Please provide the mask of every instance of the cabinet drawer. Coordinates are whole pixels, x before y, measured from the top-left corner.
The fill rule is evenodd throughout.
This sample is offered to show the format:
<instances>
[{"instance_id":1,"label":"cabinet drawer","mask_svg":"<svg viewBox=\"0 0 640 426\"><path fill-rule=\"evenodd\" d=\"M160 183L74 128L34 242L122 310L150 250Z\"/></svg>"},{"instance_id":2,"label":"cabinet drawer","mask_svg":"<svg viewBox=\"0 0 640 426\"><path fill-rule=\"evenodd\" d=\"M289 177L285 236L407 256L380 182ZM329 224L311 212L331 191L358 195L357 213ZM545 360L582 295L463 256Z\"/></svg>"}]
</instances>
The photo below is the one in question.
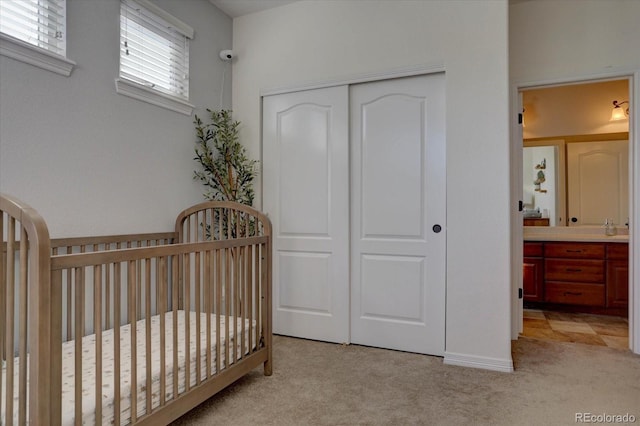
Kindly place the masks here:
<instances>
[{"instance_id":1,"label":"cabinet drawer","mask_svg":"<svg viewBox=\"0 0 640 426\"><path fill-rule=\"evenodd\" d=\"M543 255L543 244L541 243L527 242L524 243L523 251L524 257L542 257Z\"/></svg>"},{"instance_id":2,"label":"cabinet drawer","mask_svg":"<svg viewBox=\"0 0 640 426\"><path fill-rule=\"evenodd\" d=\"M545 280L550 281L592 282L604 283L605 275L605 262L601 260L558 259L545 259Z\"/></svg>"},{"instance_id":3,"label":"cabinet drawer","mask_svg":"<svg viewBox=\"0 0 640 426\"><path fill-rule=\"evenodd\" d=\"M629 251L627 243L617 243L613 244L607 244L607 259L628 260L628 251Z\"/></svg>"},{"instance_id":4,"label":"cabinet drawer","mask_svg":"<svg viewBox=\"0 0 640 426\"><path fill-rule=\"evenodd\" d=\"M550 258L554 257L565 258L594 259L604 259L605 255L605 248L604 244L592 243L546 243L544 246L544 251L545 257Z\"/></svg>"},{"instance_id":5,"label":"cabinet drawer","mask_svg":"<svg viewBox=\"0 0 640 426\"><path fill-rule=\"evenodd\" d=\"M545 301L551 303L594 306L604 306L605 300L605 289L604 285L584 283L573 283L547 282L545 290Z\"/></svg>"}]
</instances>

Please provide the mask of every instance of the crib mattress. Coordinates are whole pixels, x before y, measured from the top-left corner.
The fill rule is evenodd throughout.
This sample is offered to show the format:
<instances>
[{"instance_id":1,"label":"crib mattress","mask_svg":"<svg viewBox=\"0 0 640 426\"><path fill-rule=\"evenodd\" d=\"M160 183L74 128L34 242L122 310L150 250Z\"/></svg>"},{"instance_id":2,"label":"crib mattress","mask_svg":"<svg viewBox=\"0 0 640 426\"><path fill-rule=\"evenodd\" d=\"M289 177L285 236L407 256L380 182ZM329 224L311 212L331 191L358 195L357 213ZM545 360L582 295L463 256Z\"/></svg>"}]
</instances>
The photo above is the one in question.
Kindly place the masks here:
<instances>
[{"instance_id":1,"label":"crib mattress","mask_svg":"<svg viewBox=\"0 0 640 426\"><path fill-rule=\"evenodd\" d=\"M208 314L189 312L190 337L189 342L189 356L186 355L185 322L187 316L185 311L177 311L178 333L178 392L182 393L186 387L185 373L188 360L190 374L189 381L191 387L196 386L196 321L200 317L200 377L202 381L206 377L207 331L207 322ZM95 354L96 334L82 338L82 424L95 424L95 386L96 381ZM114 424L115 391L114 380L115 375L114 336L113 330L102 331L102 424ZM62 424L66 425L74 423L75 391L75 341L64 342L62 349ZM120 349L121 353L120 374L120 396L121 424L129 424L131 419L131 328L128 324L120 328ZM146 321L142 319L136 325L137 360L136 364L137 416L146 415L147 399ZM160 315L151 316L151 404L153 408L160 406L160 368L161 364L160 337ZM240 336L243 326L241 319L220 315L221 371L224 367L227 339L230 343L229 352L233 364L233 345L237 359L241 358L241 339L234 336ZM165 400L173 399L174 384L173 345L173 312L166 312L165 317L165 368L166 373ZM211 314L211 374L216 373L216 314ZM255 320L251 325L245 318L244 323L244 356L249 352L249 328L253 329L251 347L255 349L257 341ZM5 414L5 381L2 380L2 419ZM17 392L14 392L14 418L17 423ZM229 340L226 335L225 321L229 321ZM18 364L17 360L14 367L16 384ZM2 367L2 378L6 377L6 366Z\"/></svg>"}]
</instances>

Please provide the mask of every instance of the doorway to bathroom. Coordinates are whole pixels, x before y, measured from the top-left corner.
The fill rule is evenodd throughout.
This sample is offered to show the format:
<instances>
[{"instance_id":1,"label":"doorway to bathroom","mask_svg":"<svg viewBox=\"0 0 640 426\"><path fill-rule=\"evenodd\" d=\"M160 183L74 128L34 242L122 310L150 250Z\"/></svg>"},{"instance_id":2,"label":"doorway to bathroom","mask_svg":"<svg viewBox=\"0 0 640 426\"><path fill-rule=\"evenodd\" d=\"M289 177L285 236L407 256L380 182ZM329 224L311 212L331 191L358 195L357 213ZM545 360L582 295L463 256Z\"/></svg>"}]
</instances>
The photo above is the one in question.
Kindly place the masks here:
<instances>
[{"instance_id":1,"label":"doorway to bathroom","mask_svg":"<svg viewBox=\"0 0 640 426\"><path fill-rule=\"evenodd\" d=\"M560 341L576 342L629 349L630 345L629 320L633 303L629 300L633 287L629 253L633 243L629 230L632 203L633 153L632 120L628 113L631 82L630 76L607 79L518 88L523 114L521 155L523 215L521 225L523 240L522 282L523 298L520 302L520 335ZM613 117L615 104L623 113ZM605 222L610 223L608 232L603 226Z\"/></svg>"}]
</instances>

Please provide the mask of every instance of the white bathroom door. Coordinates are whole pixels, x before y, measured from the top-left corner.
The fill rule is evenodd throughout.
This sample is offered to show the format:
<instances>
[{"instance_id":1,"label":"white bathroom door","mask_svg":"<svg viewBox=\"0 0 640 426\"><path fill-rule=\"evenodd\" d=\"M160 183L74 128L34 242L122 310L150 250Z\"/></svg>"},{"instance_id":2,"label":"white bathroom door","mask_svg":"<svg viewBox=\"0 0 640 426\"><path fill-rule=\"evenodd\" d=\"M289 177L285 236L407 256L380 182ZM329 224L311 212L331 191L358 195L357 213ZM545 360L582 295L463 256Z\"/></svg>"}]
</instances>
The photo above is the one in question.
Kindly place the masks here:
<instances>
[{"instance_id":1,"label":"white bathroom door","mask_svg":"<svg viewBox=\"0 0 640 426\"><path fill-rule=\"evenodd\" d=\"M354 85L350 87L351 137L351 343L443 356L445 348L445 302L446 218L445 93L445 74L435 74Z\"/></svg>"},{"instance_id":2,"label":"white bathroom door","mask_svg":"<svg viewBox=\"0 0 640 426\"><path fill-rule=\"evenodd\" d=\"M274 333L340 343L349 342L349 227L348 204L349 189L348 160L348 86L342 86L263 97L263 208L272 220L274 235L273 261Z\"/></svg>"},{"instance_id":3,"label":"white bathroom door","mask_svg":"<svg viewBox=\"0 0 640 426\"><path fill-rule=\"evenodd\" d=\"M568 178L567 185L569 226L589 225L602 225L607 218L613 219L615 225L622 225L628 222L629 214L629 194L628 140L584 142L567 144L567 160Z\"/></svg>"}]
</instances>

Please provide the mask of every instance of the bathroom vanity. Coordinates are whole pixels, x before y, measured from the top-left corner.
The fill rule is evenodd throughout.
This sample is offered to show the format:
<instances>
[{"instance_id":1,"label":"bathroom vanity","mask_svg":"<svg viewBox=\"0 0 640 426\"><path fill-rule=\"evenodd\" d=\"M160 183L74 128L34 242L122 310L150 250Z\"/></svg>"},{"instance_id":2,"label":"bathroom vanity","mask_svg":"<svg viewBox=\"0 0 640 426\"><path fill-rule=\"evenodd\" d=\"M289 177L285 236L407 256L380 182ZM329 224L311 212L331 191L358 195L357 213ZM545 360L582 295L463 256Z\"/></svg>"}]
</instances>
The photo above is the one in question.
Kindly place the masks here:
<instances>
[{"instance_id":1,"label":"bathroom vanity","mask_svg":"<svg viewBox=\"0 0 640 426\"><path fill-rule=\"evenodd\" d=\"M541 231L537 228L534 232L525 227L524 240L523 285L523 295L525 304L529 307L551 308L556 307L574 311L627 316L628 304L628 234L605 236L601 229L558 228Z\"/></svg>"}]
</instances>

